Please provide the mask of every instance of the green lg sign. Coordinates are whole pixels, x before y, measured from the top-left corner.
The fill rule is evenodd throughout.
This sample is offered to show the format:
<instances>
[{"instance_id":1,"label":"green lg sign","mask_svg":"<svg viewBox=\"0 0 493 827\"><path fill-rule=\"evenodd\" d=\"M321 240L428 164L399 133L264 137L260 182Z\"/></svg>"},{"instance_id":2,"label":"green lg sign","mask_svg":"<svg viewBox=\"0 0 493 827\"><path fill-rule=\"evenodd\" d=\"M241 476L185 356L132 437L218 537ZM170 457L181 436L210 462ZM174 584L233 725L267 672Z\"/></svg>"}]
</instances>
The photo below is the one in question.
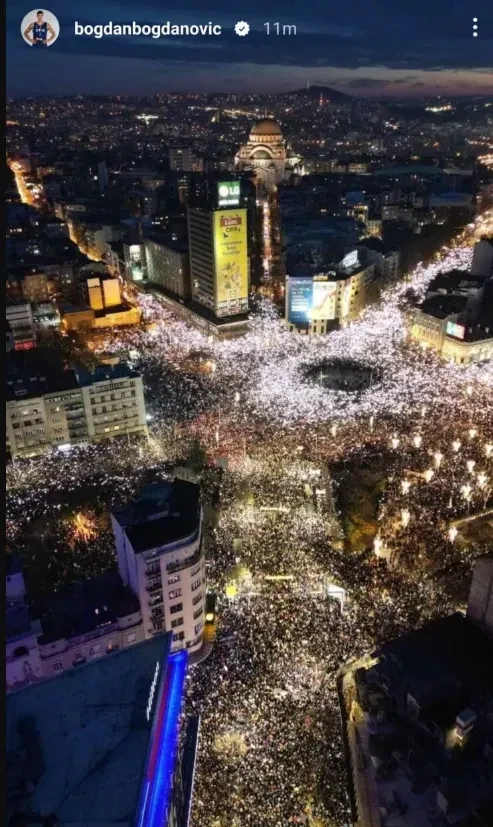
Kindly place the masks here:
<instances>
[{"instance_id":1,"label":"green lg sign","mask_svg":"<svg viewBox=\"0 0 493 827\"><path fill-rule=\"evenodd\" d=\"M236 181L230 182L220 182L218 185L218 206L222 207L227 206L239 206L240 200L240 183Z\"/></svg>"}]
</instances>

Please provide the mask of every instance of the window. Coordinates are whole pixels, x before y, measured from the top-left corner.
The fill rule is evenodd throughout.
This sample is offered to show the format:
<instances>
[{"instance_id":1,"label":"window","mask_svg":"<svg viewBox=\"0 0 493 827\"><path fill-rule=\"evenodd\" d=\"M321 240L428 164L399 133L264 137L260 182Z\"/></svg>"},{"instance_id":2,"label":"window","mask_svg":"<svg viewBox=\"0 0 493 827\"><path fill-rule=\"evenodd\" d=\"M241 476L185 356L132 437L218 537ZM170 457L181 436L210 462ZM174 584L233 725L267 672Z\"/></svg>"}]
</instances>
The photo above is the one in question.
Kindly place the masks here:
<instances>
[{"instance_id":1,"label":"window","mask_svg":"<svg viewBox=\"0 0 493 827\"><path fill-rule=\"evenodd\" d=\"M180 632L174 634L173 637L173 641L181 641L183 640L185 635L184 631L180 631Z\"/></svg>"},{"instance_id":2,"label":"window","mask_svg":"<svg viewBox=\"0 0 493 827\"><path fill-rule=\"evenodd\" d=\"M197 605L202 599L202 592L199 593L199 594L194 597L192 601L193 605Z\"/></svg>"},{"instance_id":3,"label":"window","mask_svg":"<svg viewBox=\"0 0 493 827\"><path fill-rule=\"evenodd\" d=\"M176 604L170 608L170 613L174 614L182 611L183 609L183 604L181 603L177 604Z\"/></svg>"},{"instance_id":4,"label":"window","mask_svg":"<svg viewBox=\"0 0 493 827\"><path fill-rule=\"evenodd\" d=\"M200 578L198 579L192 583L191 588L192 591L196 591L201 585L201 580Z\"/></svg>"},{"instance_id":5,"label":"window","mask_svg":"<svg viewBox=\"0 0 493 827\"><path fill-rule=\"evenodd\" d=\"M203 627L203 623L201 622L194 627L194 632L196 636L199 632L200 632Z\"/></svg>"},{"instance_id":6,"label":"window","mask_svg":"<svg viewBox=\"0 0 493 827\"><path fill-rule=\"evenodd\" d=\"M200 563L193 567L193 568L190 573L191 578L192 577L198 573L200 571L202 563Z\"/></svg>"},{"instance_id":7,"label":"window","mask_svg":"<svg viewBox=\"0 0 493 827\"><path fill-rule=\"evenodd\" d=\"M136 633L132 633L128 635L128 643L134 643L136 640Z\"/></svg>"},{"instance_id":8,"label":"window","mask_svg":"<svg viewBox=\"0 0 493 827\"><path fill-rule=\"evenodd\" d=\"M201 616L201 615L203 612L203 607L200 607L198 610L194 611L193 616L194 619L196 619Z\"/></svg>"},{"instance_id":9,"label":"window","mask_svg":"<svg viewBox=\"0 0 493 827\"><path fill-rule=\"evenodd\" d=\"M180 575L178 574L175 575L168 578L168 585L171 585L180 581Z\"/></svg>"},{"instance_id":10,"label":"window","mask_svg":"<svg viewBox=\"0 0 493 827\"><path fill-rule=\"evenodd\" d=\"M54 672L55 671L59 671L63 669L63 665L62 662L55 662L53 665Z\"/></svg>"},{"instance_id":11,"label":"window","mask_svg":"<svg viewBox=\"0 0 493 827\"><path fill-rule=\"evenodd\" d=\"M171 623L171 628L175 628L181 625L183 625L183 621L184 623L183 617L178 617L180 618L174 619Z\"/></svg>"},{"instance_id":12,"label":"window","mask_svg":"<svg viewBox=\"0 0 493 827\"><path fill-rule=\"evenodd\" d=\"M169 599L172 600L177 598L181 596L182 592L181 587L177 589L171 590L168 594Z\"/></svg>"}]
</instances>

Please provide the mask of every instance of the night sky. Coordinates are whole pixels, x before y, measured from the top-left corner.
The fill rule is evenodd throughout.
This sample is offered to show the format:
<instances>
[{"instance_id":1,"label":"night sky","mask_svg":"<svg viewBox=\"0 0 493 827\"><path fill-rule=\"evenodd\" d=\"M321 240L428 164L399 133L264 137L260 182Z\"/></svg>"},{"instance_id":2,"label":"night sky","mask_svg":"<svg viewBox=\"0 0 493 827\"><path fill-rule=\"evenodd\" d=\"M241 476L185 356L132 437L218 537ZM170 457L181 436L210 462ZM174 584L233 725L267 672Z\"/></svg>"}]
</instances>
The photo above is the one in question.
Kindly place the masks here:
<instances>
[{"instance_id":1,"label":"night sky","mask_svg":"<svg viewBox=\"0 0 493 827\"><path fill-rule=\"evenodd\" d=\"M46 8L57 16L62 29L56 44L41 51L25 45L20 33L21 18L34 7L7 0L7 92L11 96L90 93L136 95L170 91L205 92L284 92L310 83L325 84L354 95L380 97L410 97L440 94L448 95L493 94L493 0L291 0L255 0L237 5L229 0L172 0L170 7L157 0L119 0L50 1ZM189 24L213 22L229 29L219 37L160 38L105 37L98 39L73 35L75 21L82 23L165 23ZM262 25L266 21L297 25L297 36L267 36ZM237 19L249 21L253 31L243 39L231 31ZM472 16L478 17L479 37L472 38Z\"/></svg>"}]
</instances>

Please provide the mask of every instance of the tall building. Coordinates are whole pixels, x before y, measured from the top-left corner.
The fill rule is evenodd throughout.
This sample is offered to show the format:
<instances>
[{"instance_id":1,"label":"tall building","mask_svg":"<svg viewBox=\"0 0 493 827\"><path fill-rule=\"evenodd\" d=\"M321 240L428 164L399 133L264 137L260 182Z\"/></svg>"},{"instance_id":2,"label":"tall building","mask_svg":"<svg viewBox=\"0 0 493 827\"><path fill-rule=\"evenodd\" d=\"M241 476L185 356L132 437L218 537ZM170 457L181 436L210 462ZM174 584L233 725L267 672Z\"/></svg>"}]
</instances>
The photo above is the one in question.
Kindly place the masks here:
<instances>
[{"instance_id":1,"label":"tall building","mask_svg":"<svg viewBox=\"0 0 493 827\"><path fill-rule=\"evenodd\" d=\"M240 181L217 182L216 193L200 206L188 205L188 227L192 292L193 299L213 313L214 317L218 319L244 314L248 312L249 268L247 230L247 209L241 206L240 191Z\"/></svg>"},{"instance_id":2,"label":"tall building","mask_svg":"<svg viewBox=\"0 0 493 827\"><path fill-rule=\"evenodd\" d=\"M247 143L240 148L235 158L235 165L240 170L253 170L260 185L269 191L275 190L276 186L294 174L301 174L303 169L303 163L301 158L293 153L291 149L284 139L280 125L274 119L266 118L254 124L251 130Z\"/></svg>"},{"instance_id":3,"label":"tall building","mask_svg":"<svg viewBox=\"0 0 493 827\"><path fill-rule=\"evenodd\" d=\"M170 168L173 171L188 172L193 172L193 161L191 149L187 146L170 146L169 151L169 158Z\"/></svg>"},{"instance_id":4,"label":"tall building","mask_svg":"<svg viewBox=\"0 0 493 827\"><path fill-rule=\"evenodd\" d=\"M193 652L201 647L203 637L206 583L203 541L203 519L199 487L193 483L177 479L172 482L165 482L149 486L143 490L140 497L126 507L112 514L112 522L115 539L119 572L123 580L139 598L146 638L164 631L171 631L173 636L172 651L187 649Z\"/></svg>"},{"instance_id":5,"label":"tall building","mask_svg":"<svg viewBox=\"0 0 493 827\"><path fill-rule=\"evenodd\" d=\"M475 562L471 587L469 596L467 612L467 617L480 624L489 635L493 636L493 552L478 558Z\"/></svg>"}]
</instances>

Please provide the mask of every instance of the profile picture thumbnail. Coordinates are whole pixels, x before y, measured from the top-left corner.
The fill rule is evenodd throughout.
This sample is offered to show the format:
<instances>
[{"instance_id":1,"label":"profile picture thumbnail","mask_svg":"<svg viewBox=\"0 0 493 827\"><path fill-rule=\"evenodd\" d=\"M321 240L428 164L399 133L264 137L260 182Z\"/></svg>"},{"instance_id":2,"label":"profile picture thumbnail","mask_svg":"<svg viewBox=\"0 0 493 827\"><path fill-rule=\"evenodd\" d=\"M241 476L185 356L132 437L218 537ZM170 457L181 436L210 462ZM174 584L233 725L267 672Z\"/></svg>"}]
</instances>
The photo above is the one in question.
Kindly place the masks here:
<instances>
[{"instance_id":1,"label":"profile picture thumbnail","mask_svg":"<svg viewBox=\"0 0 493 827\"><path fill-rule=\"evenodd\" d=\"M34 9L23 17L21 25L21 33L24 40L29 46L44 48L50 46L57 40L60 31L60 27L58 19L52 12L42 9Z\"/></svg>"}]
</instances>

